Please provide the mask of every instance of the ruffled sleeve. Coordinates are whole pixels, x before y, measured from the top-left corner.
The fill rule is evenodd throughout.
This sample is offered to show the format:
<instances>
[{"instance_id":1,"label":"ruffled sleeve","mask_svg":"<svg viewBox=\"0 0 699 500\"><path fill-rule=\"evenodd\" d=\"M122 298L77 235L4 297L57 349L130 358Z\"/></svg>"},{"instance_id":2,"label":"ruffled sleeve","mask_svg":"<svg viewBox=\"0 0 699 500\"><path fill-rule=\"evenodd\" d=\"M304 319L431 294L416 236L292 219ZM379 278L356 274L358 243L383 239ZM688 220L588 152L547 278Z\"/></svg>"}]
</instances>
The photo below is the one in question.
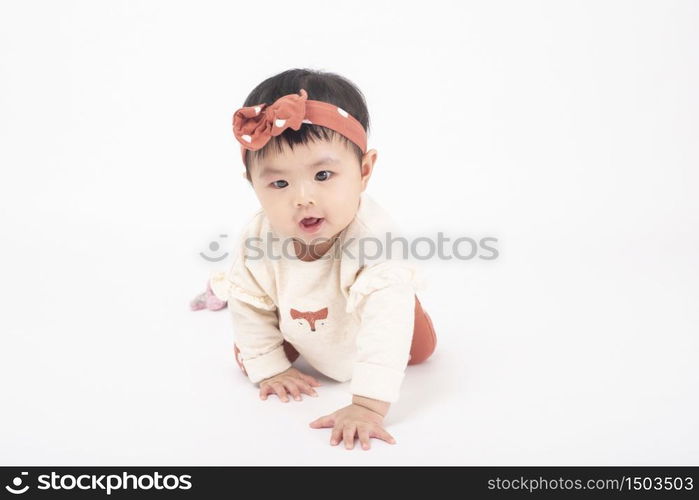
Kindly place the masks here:
<instances>
[{"instance_id":1,"label":"ruffled sleeve","mask_svg":"<svg viewBox=\"0 0 699 500\"><path fill-rule=\"evenodd\" d=\"M219 299L230 302L231 299L237 299L264 310L274 310L276 307L272 300L261 288L245 264L245 257L242 255L237 255L234 262L229 271L220 271L212 273L210 280L210 285L213 292Z\"/></svg>"},{"instance_id":2,"label":"ruffled sleeve","mask_svg":"<svg viewBox=\"0 0 699 500\"><path fill-rule=\"evenodd\" d=\"M405 262L387 261L362 269L354 284L350 287L347 308L348 312L357 311L361 319L360 327L356 340L357 354L353 369L351 388L353 394L389 402L397 401L409 358L415 319L415 297L416 291L426 286L426 281L417 268Z\"/></svg>"},{"instance_id":3,"label":"ruffled sleeve","mask_svg":"<svg viewBox=\"0 0 699 500\"><path fill-rule=\"evenodd\" d=\"M279 321L276 304L269 294L272 282L264 265L254 266L255 273L244 252L240 251L235 257L232 265L226 272L214 272L210 278L210 285L213 293L222 300L226 300L232 318L235 342L240 352L239 357L251 382L256 383L280 373L289 368L291 364L285 354L283 347L284 338L279 329Z\"/></svg>"},{"instance_id":4,"label":"ruffled sleeve","mask_svg":"<svg viewBox=\"0 0 699 500\"><path fill-rule=\"evenodd\" d=\"M350 313L356 310L359 303L373 292L397 284L404 284L412 286L415 291L424 290L427 286L427 282L422 271L418 268L404 261L385 261L378 264L363 268L354 282L349 289L346 308L346 312Z\"/></svg>"}]
</instances>

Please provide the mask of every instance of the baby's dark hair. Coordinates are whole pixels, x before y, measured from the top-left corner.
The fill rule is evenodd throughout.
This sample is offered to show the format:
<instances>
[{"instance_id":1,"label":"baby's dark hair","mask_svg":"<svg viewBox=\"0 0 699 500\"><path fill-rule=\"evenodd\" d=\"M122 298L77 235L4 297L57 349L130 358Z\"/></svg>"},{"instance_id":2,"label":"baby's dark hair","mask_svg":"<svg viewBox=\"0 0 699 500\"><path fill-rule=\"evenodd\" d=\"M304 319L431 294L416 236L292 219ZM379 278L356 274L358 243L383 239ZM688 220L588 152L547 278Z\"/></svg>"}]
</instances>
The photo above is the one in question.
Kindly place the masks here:
<instances>
[{"instance_id":1,"label":"baby's dark hair","mask_svg":"<svg viewBox=\"0 0 699 500\"><path fill-rule=\"evenodd\" d=\"M368 134L369 130L369 114L364 96L357 86L346 78L334 73L308 69L290 69L268 78L256 86L248 96L242 106L246 107L264 103L271 104L281 97L292 93L298 94L301 88L305 89L309 100L316 100L330 103L341 108L358 120ZM288 128L278 136L273 136L264 147L256 151L245 150L246 176L248 181L252 183L249 167L253 161L258 161L266 157L270 152L281 153L285 142L292 150L297 145L316 140L325 140L332 141L335 137L342 142L361 160L363 153L359 147L344 136L329 128L320 125L303 123L298 131Z\"/></svg>"}]
</instances>

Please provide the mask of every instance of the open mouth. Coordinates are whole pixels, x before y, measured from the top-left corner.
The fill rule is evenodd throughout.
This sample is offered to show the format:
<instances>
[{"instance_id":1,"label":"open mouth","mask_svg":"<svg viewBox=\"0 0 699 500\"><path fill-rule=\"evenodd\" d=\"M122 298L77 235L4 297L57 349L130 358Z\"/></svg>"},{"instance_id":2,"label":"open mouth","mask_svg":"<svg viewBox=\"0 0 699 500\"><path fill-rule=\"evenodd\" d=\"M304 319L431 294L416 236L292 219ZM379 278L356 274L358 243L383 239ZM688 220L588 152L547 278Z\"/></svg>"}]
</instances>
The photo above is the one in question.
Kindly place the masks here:
<instances>
[{"instance_id":1,"label":"open mouth","mask_svg":"<svg viewBox=\"0 0 699 500\"><path fill-rule=\"evenodd\" d=\"M317 218L309 217L301 220L300 223L301 228L305 230L313 230L319 227L323 222L325 218Z\"/></svg>"},{"instance_id":2,"label":"open mouth","mask_svg":"<svg viewBox=\"0 0 699 500\"><path fill-rule=\"evenodd\" d=\"M311 227L320 223L323 219L321 218L314 218L310 217L308 218L304 218L301 222L301 224L305 227Z\"/></svg>"}]
</instances>

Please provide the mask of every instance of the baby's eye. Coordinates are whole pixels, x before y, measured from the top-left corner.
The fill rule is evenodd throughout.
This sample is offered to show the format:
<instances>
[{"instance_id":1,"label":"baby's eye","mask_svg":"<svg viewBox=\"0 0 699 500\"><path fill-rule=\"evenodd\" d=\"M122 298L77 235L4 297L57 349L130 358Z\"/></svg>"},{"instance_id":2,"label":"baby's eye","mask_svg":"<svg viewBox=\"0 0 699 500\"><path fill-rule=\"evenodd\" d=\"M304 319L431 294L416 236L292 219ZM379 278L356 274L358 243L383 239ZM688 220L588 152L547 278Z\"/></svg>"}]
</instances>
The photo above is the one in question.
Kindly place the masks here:
<instances>
[{"instance_id":1,"label":"baby's eye","mask_svg":"<svg viewBox=\"0 0 699 500\"><path fill-rule=\"evenodd\" d=\"M287 181L282 180L278 180L271 183L271 184L273 187L281 189L282 188L287 186L285 185L288 185ZM276 183L284 183L284 185L279 185Z\"/></svg>"},{"instance_id":2,"label":"baby's eye","mask_svg":"<svg viewBox=\"0 0 699 500\"><path fill-rule=\"evenodd\" d=\"M323 181L327 180L332 176L333 172L325 170L323 171L319 171L316 175L316 180ZM323 175L323 174L327 174L328 175Z\"/></svg>"}]
</instances>

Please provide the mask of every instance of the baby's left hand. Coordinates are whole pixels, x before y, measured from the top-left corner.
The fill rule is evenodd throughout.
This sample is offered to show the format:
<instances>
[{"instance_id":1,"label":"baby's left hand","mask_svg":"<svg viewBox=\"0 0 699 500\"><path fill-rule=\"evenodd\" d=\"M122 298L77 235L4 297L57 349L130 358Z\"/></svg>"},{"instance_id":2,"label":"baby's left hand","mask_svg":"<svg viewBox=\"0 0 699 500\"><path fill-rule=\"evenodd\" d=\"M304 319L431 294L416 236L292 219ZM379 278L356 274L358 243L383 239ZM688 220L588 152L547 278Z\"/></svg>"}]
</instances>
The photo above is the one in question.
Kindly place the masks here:
<instances>
[{"instance_id":1,"label":"baby's left hand","mask_svg":"<svg viewBox=\"0 0 699 500\"><path fill-rule=\"evenodd\" d=\"M396 440L384 429L383 424L384 416L361 405L351 404L328 415L319 418L309 424L313 428L318 428L334 427L331 434L330 445L338 445L340 440L344 440L346 449L353 449L355 434L359 437L363 449L370 449L370 437L382 439L391 444L395 444Z\"/></svg>"}]
</instances>

